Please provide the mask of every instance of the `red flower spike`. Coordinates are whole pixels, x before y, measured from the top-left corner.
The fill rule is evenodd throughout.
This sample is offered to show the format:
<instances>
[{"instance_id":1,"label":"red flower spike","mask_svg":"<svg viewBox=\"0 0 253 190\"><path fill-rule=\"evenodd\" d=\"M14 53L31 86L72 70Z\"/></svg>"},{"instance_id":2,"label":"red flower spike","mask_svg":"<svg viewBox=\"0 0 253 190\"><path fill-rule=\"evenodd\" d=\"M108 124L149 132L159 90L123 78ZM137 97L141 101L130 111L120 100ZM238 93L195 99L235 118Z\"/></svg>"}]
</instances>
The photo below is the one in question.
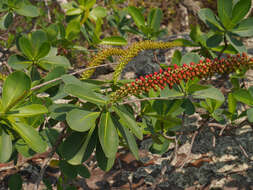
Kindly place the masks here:
<instances>
[{"instance_id":1,"label":"red flower spike","mask_svg":"<svg viewBox=\"0 0 253 190\"><path fill-rule=\"evenodd\" d=\"M163 69L161 69L159 70L160 74L163 72Z\"/></svg>"}]
</instances>

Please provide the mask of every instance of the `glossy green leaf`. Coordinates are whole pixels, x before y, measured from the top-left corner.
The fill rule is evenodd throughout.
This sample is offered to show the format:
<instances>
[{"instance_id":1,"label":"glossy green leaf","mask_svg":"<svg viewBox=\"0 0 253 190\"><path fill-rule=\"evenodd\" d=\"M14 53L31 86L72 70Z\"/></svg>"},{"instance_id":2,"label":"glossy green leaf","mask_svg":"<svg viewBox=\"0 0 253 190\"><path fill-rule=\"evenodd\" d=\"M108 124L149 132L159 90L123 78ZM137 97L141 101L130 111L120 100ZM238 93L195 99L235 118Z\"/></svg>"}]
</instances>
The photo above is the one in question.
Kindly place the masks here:
<instances>
[{"instance_id":1,"label":"glossy green leaf","mask_svg":"<svg viewBox=\"0 0 253 190\"><path fill-rule=\"evenodd\" d=\"M253 18L248 18L246 19L245 19L238 24L239 25L235 27L235 28L231 30L231 32L238 35L242 37L249 37L253 36Z\"/></svg>"},{"instance_id":2,"label":"glossy green leaf","mask_svg":"<svg viewBox=\"0 0 253 190\"><path fill-rule=\"evenodd\" d=\"M180 51L179 50L175 50L173 54L171 64L174 65L175 64L180 65L181 60L182 56Z\"/></svg>"},{"instance_id":3,"label":"glossy green leaf","mask_svg":"<svg viewBox=\"0 0 253 190\"><path fill-rule=\"evenodd\" d=\"M10 121L11 119L11 123L13 128L24 140L28 145L30 148L39 153L42 153L46 151L47 145L45 141L44 141L37 130L32 127L21 121L13 118L9 118Z\"/></svg>"},{"instance_id":4,"label":"glossy green leaf","mask_svg":"<svg viewBox=\"0 0 253 190\"><path fill-rule=\"evenodd\" d=\"M123 37L117 36L113 36L109 37L106 37L101 40L102 41L98 43L100 44L107 45L126 45L127 43L127 42Z\"/></svg>"},{"instance_id":5,"label":"glossy green leaf","mask_svg":"<svg viewBox=\"0 0 253 190\"><path fill-rule=\"evenodd\" d=\"M6 133L2 127L5 127L1 125L0 126L0 163L2 163L8 161L12 153L12 145L11 136L7 133Z\"/></svg>"},{"instance_id":6,"label":"glossy green leaf","mask_svg":"<svg viewBox=\"0 0 253 190\"><path fill-rule=\"evenodd\" d=\"M123 127L126 127L130 129L132 133L134 133L137 138L141 140L143 137L142 131L140 127L137 124L134 117L133 116L124 106L118 106L116 107L115 105L114 110L120 118L120 122Z\"/></svg>"},{"instance_id":7,"label":"glossy green leaf","mask_svg":"<svg viewBox=\"0 0 253 190\"><path fill-rule=\"evenodd\" d=\"M217 3L217 5L218 15L221 21L226 28L230 28L229 27L231 21L232 15L232 5L233 5L231 0L218 0Z\"/></svg>"},{"instance_id":8,"label":"glossy green leaf","mask_svg":"<svg viewBox=\"0 0 253 190\"><path fill-rule=\"evenodd\" d=\"M252 122L253 124L253 108L247 110L247 115L249 122Z\"/></svg>"},{"instance_id":9,"label":"glossy green leaf","mask_svg":"<svg viewBox=\"0 0 253 190\"><path fill-rule=\"evenodd\" d=\"M239 53L247 52L247 50L245 46L244 46L242 42L233 37L231 34L227 34L226 37L229 42Z\"/></svg>"},{"instance_id":10,"label":"glossy green leaf","mask_svg":"<svg viewBox=\"0 0 253 190\"><path fill-rule=\"evenodd\" d=\"M35 17L39 16L39 11L37 7L32 5L23 4L22 6L17 9L15 9L15 13L16 12L21 15L29 17Z\"/></svg>"},{"instance_id":11,"label":"glossy green leaf","mask_svg":"<svg viewBox=\"0 0 253 190\"><path fill-rule=\"evenodd\" d=\"M64 175L65 176L70 179L73 179L77 177L77 171L76 166L74 166L70 164L64 160L60 160L59 165L60 169Z\"/></svg>"},{"instance_id":12,"label":"glossy green leaf","mask_svg":"<svg viewBox=\"0 0 253 190\"><path fill-rule=\"evenodd\" d=\"M98 132L100 142L103 150L106 156L106 157L110 158L115 157L116 153L118 149L119 139L117 132L117 131L112 120L110 112L104 112L106 113L102 113L101 116L99 123Z\"/></svg>"},{"instance_id":13,"label":"glossy green leaf","mask_svg":"<svg viewBox=\"0 0 253 190\"><path fill-rule=\"evenodd\" d=\"M221 92L221 91L216 88L211 87L211 88L206 89L194 92L192 95L196 98L204 99L208 98L217 100L223 102L225 100L224 96Z\"/></svg>"},{"instance_id":14,"label":"glossy green leaf","mask_svg":"<svg viewBox=\"0 0 253 190\"><path fill-rule=\"evenodd\" d=\"M96 21L97 21L97 19L106 17L107 13L107 11L104 7L98 6L94 8L90 11L89 16L89 18L91 18Z\"/></svg>"},{"instance_id":15,"label":"glossy green leaf","mask_svg":"<svg viewBox=\"0 0 253 190\"><path fill-rule=\"evenodd\" d=\"M100 113L101 112L93 112L82 110L76 109L74 109L68 113L66 119L67 122L71 129L76 131L83 132L88 130L92 127L95 127L96 123L96 119L97 119Z\"/></svg>"},{"instance_id":16,"label":"glossy green leaf","mask_svg":"<svg viewBox=\"0 0 253 190\"><path fill-rule=\"evenodd\" d=\"M10 190L21 190L22 188L22 184L23 182L20 174L16 173L16 174L11 175L8 180L8 186Z\"/></svg>"},{"instance_id":17,"label":"glossy green leaf","mask_svg":"<svg viewBox=\"0 0 253 190\"><path fill-rule=\"evenodd\" d=\"M149 14L148 17L147 21L150 28L154 30L154 31L158 31L160 27L160 24L162 20L163 14L160 8L154 8L156 9L152 9Z\"/></svg>"},{"instance_id":18,"label":"glossy green leaf","mask_svg":"<svg viewBox=\"0 0 253 190\"><path fill-rule=\"evenodd\" d=\"M69 94L77 97L83 100L99 105L105 105L106 103L106 101L97 95L97 94L90 90L83 87L81 87L78 85L71 84L67 84L64 89L65 92Z\"/></svg>"},{"instance_id":19,"label":"glossy green leaf","mask_svg":"<svg viewBox=\"0 0 253 190\"><path fill-rule=\"evenodd\" d=\"M22 107L11 109L8 113L7 111L6 115L9 115L13 117L30 117L38 115L47 113L48 111L46 107L42 105L38 104L29 104L31 105L27 105Z\"/></svg>"},{"instance_id":20,"label":"glossy green leaf","mask_svg":"<svg viewBox=\"0 0 253 190\"><path fill-rule=\"evenodd\" d=\"M30 40L23 36L24 37L20 37L18 42L19 44L19 46L22 52L25 56L31 60L33 60L34 56L35 58L35 53L31 43Z\"/></svg>"},{"instance_id":21,"label":"glossy green leaf","mask_svg":"<svg viewBox=\"0 0 253 190\"><path fill-rule=\"evenodd\" d=\"M234 114L236 110L237 102L235 98L234 98L232 93L229 93L228 96L228 111L232 114Z\"/></svg>"},{"instance_id":22,"label":"glossy green leaf","mask_svg":"<svg viewBox=\"0 0 253 190\"><path fill-rule=\"evenodd\" d=\"M102 147L99 142L98 142L96 146L96 159L98 163L98 165L101 169L105 171L109 171L112 167L114 163L115 159L115 157L108 158L104 153L103 149L102 148Z\"/></svg>"},{"instance_id":23,"label":"glossy green leaf","mask_svg":"<svg viewBox=\"0 0 253 190\"><path fill-rule=\"evenodd\" d=\"M74 15L78 15L82 13L83 13L84 10L83 10L79 8L71 8L73 9L69 9L66 11L66 15L70 16Z\"/></svg>"},{"instance_id":24,"label":"glossy green leaf","mask_svg":"<svg viewBox=\"0 0 253 190\"><path fill-rule=\"evenodd\" d=\"M206 43L208 47L215 47L220 46L218 45L222 42L223 38L223 35L219 34L214 34L216 35L213 35L207 39Z\"/></svg>"},{"instance_id":25,"label":"glossy green leaf","mask_svg":"<svg viewBox=\"0 0 253 190\"><path fill-rule=\"evenodd\" d=\"M8 59L8 65L10 65L13 69L18 70L22 70L27 68L32 65L32 61L29 60L19 55L11 55Z\"/></svg>"},{"instance_id":26,"label":"glossy green leaf","mask_svg":"<svg viewBox=\"0 0 253 190\"><path fill-rule=\"evenodd\" d=\"M118 129L122 135L126 142L131 152L132 152L136 159L139 159L139 150L134 136L129 130L127 127L123 127L116 117L114 116L112 116L112 119L115 125Z\"/></svg>"},{"instance_id":27,"label":"glossy green leaf","mask_svg":"<svg viewBox=\"0 0 253 190\"><path fill-rule=\"evenodd\" d=\"M50 47L51 48L49 43L47 42L46 42L42 44L39 48L38 52L36 56L37 59L43 58L43 57L47 56L50 51Z\"/></svg>"},{"instance_id":28,"label":"glossy green leaf","mask_svg":"<svg viewBox=\"0 0 253 190\"><path fill-rule=\"evenodd\" d=\"M23 139L19 139L15 144L15 147L19 153L23 155L23 156L27 158L32 156L37 153L33 151L27 144Z\"/></svg>"},{"instance_id":29,"label":"glossy green leaf","mask_svg":"<svg viewBox=\"0 0 253 190\"><path fill-rule=\"evenodd\" d=\"M145 26L145 19L143 15L139 9L133 6L129 6L128 9L128 11L132 17L136 25L140 30L141 26Z\"/></svg>"},{"instance_id":30,"label":"glossy green leaf","mask_svg":"<svg viewBox=\"0 0 253 190\"><path fill-rule=\"evenodd\" d=\"M75 19L71 21L67 24L67 26L65 32L65 37L66 39L71 41L72 40L73 40L79 36L80 31L80 27L81 27L79 19Z\"/></svg>"},{"instance_id":31,"label":"glossy green leaf","mask_svg":"<svg viewBox=\"0 0 253 190\"><path fill-rule=\"evenodd\" d=\"M80 165L76 167L77 171L79 175L85 178L89 178L90 177L90 173L86 166L84 165Z\"/></svg>"},{"instance_id":32,"label":"glossy green leaf","mask_svg":"<svg viewBox=\"0 0 253 190\"><path fill-rule=\"evenodd\" d=\"M252 97L248 90L244 89L239 89L237 90L236 90L232 93L234 98L238 101L239 101L248 105L253 105L253 95Z\"/></svg>"},{"instance_id":33,"label":"glossy green leaf","mask_svg":"<svg viewBox=\"0 0 253 190\"><path fill-rule=\"evenodd\" d=\"M249 11L251 7L251 0L241 0L239 1L234 5L232 13L232 20L231 22L235 25L245 17Z\"/></svg>"},{"instance_id":34,"label":"glossy green leaf","mask_svg":"<svg viewBox=\"0 0 253 190\"><path fill-rule=\"evenodd\" d=\"M189 52L191 53L186 53L182 58L180 62L180 65L183 65L184 63L186 64L190 64L191 62L198 63L199 63L200 59L200 56L198 54L194 53Z\"/></svg>"},{"instance_id":35,"label":"glossy green leaf","mask_svg":"<svg viewBox=\"0 0 253 190\"><path fill-rule=\"evenodd\" d=\"M68 163L75 165L79 165L80 164L84 161L90 156L92 152L95 147L96 141L97 143L97 138L95 138L94 131L94 129L96 133L95 127L94 127L89 130L88 134L82 137L82 143L80 144L78 141L78 146L79 145L81 146L75 147L77 144L76 145L74 144L74 149L78 148L77 149L77 150L73 156L72 156L68 159ZM68 155L70 151L70 150L65 148L65 153L66 151ZM71 141L68 142L73 145L73 140Z\"/></svg>"},{"instance_id":36,"label":"glossy green leaf","mask_svg":"<svg viewBox=\"0 0 253 190\"><path fill-rule=\"evenodd\" d=\"M8 29L11 24L12 24L13 20L13 14L10 12L9 12L3 16L2 17L1 19L0 17L0 29L4 30Z\"/></svg>"},{"instance_id":37,"label":"glossy green leaf","mask_svg":"<svg viewBox=\"0 0 253 190\"><path fill-rule=\"evenodd\" d=\"M66 57L62 56L46 56L48 57L44 57L40 59L39 65L43 68L47 70L50 70L56 67L59 67L70 68L70 64L68 59Z\"/></svg>"},{"instance_id":38,"label":"glossy green leaf","mask_svg":"<svg viewBox=\"0 0 253 190\"><path fill-rule=\"evenodd\" d=\"M13 106L29 92L31 85L31 81L29 77L24 73L20 71L16 71L9 75L5 81L4 86L3 84L2 99L2 106L3 110L7 111L9 109Z\"/></svg>"},{"instance_id":39,"label":"glossy green leaf","mask_svg":"<svg viewBox=\"0 0 253 190\"><path fill-rule=\"evenodd\" d=\"M206 24L208 25L210 23L215 26L220 30L222 30L220 31L224 30L220 24L217 20L215 15L214 14L211 9L207 8L203 8L205 9L201 9L198 13L199 18Z\"/></svg>"}]
</instances>

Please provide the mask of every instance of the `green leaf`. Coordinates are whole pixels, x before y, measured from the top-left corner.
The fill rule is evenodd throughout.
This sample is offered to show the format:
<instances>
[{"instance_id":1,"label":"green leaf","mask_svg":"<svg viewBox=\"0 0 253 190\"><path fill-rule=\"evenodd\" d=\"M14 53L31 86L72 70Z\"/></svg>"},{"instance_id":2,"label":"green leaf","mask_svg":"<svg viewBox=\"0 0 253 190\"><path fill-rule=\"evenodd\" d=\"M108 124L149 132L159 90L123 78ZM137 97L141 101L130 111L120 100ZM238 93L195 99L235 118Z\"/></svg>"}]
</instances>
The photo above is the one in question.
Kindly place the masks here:
<instances>
[{"instance_id":1,"label":"green leaf","mask_svg":"<svg viewBox=\"0 0 253 190\"><path fill-rule=\"evenodd\" d=\"M126 127L130 129L132 133L134 133L137 138L141 140L142 140L143 136L141 128L138 126L132 114L128 112L128 110L123 106L118 106L116 107L115 105L114 110L120 118L119 122L120 122L123 127Z\"/></svg>"},{"instance_id":2,"label":"green leaf","mask_svg":"<svg viewBox=\"0 0 253 190\"><path fill-rule=\"evenodd\" d=\"M133 6L129 6L128 9L129 14L130 14L134 21L136 25L140 30L141 28L141 26L145 26L145 19L143 15L139 9Z\"/></svg>"},{"instance_id":3,"label":"green leaf","mask_svg":"<svg viewBox=\"0 0 253 190\"><path fill-rule=\"evenodd\" d=\"M85 178L89 178L90 177L90 173L86 166L84 165L80 165L76 167L77 171L79 175Z\"/></svg>"},{"instance_id":4,"label":"green leaf","mask_svg":"<svg viewBox=\"0 0 253 190\"><path fill-rule=\"evenodd\" d=\"M99 122L98 133L100 142L103 150L106 156L106 157L111 158L115 157L116 153L118 149L119 139L117 132L117 131L112 120L110 112L105 112L101 114L101 117Z\"/></svg>"},{"instance_id":5,"label":"green leaf","mask_svg":"<svg viewBox=\"0 0 253 190\"><path fill-rule=\"evenodd\" d=\"M160 27L161 19L162 21L163 14L160 8L154 8L156 9L152 9L149 14L148 17L148 24L152 30L153 29L154 31L158 31Z\"/></svg>"},{"instance_id":6,"label":"green leaf","mask_svg":"<svg viewBox=\"0 0 253 190\"><path fill-rule=\"evenodd\" d=\"M184 101L182 105L181 106L185 109L185 113L189 115L191 115L195 113L195 109L194 105L191 101L190 99L184 99Z\"/></svg>"},{"instance_id":7,"label":"green leaf","mask_svg":"<svg viewBox=\"0 0 253 190\"><path fill-rule=\"evenodd\" d=\"M60 169L64 175L65 176L70 179L73 179L77 177L77 171L76 166L74 166L70 164L64 160L60 160L59 165Z\"/></svg>"},{"instance_id":8,"label":"green leaf","mask_svg":"<svg viewBox=\"0 0 253 190\"><path fill-rule=\"evenodd\" d=\"M223 28L217 20L215 15L214 14L211 9L207 8L203 8L205 9L201 9L198 13L199 18L206 24L209 25L209 23L210 23L216 27L220 30L222 31L224 30Z\"/></svg>"},{"instance_id":9,"label":"green leaf","mask_svg":"<svg viewBox=\"0 0 253 190\"><path fill-rule=\"evenodd\" d=\"M202 34L201 30L199 25L195 25L197 26L191 26L191 30L190 35L191 39L195 42L198 42L199 40L199 36L203 35Z\"/></svg>"},{"instance_id":10,"label":"green leaf","mask_svg":"<svg viewBox=\"0 0 253 190\"><path fill-rule=\"evenodd\" d=\"M115 125L118 129L122 135L126 142L129 148L135 157L135 158L139 160L139 152L137 144L134 136L128 129L128 128L122 126L120 122L118 121L118 117L117 119L114 115L112 115L112 119Z\"/></svg>"},{"instance_id":11,"label":"green leaf","mask_svg":"<svg viewBox=\"0 0 253 190\"><path fill-rule=\"evenodd\" d=\"M218 45L222 42L223 38L223 35L219 34L215 34L213 35L207 39L206 44L208 47L215 47L220 46Z\"/></svg>"},{"instance_id":12,"label":"green leaf","mask_svg":"<svg viewBox=\"0 0 253 190\"><path fill-rule=\"evenodd\" d=\"M31 81L29 77L24 73L20 71L16 71L8 76L3 85L2 98L2 107L4 111L7 111L12 107L28 93L30 89L31 85Z\"/></svg>"},{"instance_id":13,"label":"green leaf","mask_svg":"<svg viewBox=\"0 0 253 190\"><path fill-rule=\"evenodd\" d=\"M64 144L64 151L69 164L75 165L79 165L80 164L88 158L91 154L97 142L97 138L95 132L94 134L94 129L96 133L95 127L94 127L89 130L88 135L84 135L83 133L78 133L80 137L76 139L74 138L73 138L68 141L69 142ZM73 142L77 142L75 143L73 145ZM72 148L72 149L67 148L69 147Z\"/></svg>"},{"instance_id":14,"label":"green leaf","mask_svg":"<svg viewBox=\"0 0 253 190\"><path fill-rule=\"evenodd\" d=\"M6 133L3 128L5 126L0 125L0 163L2 163L8 161L12 153L12 145L11 136Z\"/></svg>"},{"instance_id":15,"label":"green leaf","mask_svg":"<svg viewBox=\"0 0 253 190\"><path fill-rule=\"evenodd\" d=\"M171 140L168 140L161 136L158 137L159 141L161 141L160 143L154 142L153 143L151 147L150 148L150 152L154 154L161 154L159 155L163 154L168 151L168 150Z\"/></svg>"},{"instance_id":16,"label":"green leaf","mask_svg":"<svg viewBox=\"0 0 253 190\"><path fill-rule=\"evenodd\" d=\"M46 151L47 145L45 141L43 141L43 140L39 134L37 130L32 127L28 125L17 119L12 118L8 118L11 122L11 124L13 128L24 140L28 145L30 148L39 153L42 153Z\"/></svg>"},{"instance_id":17,"label":"green leaf","mask_svg":"<svg viewBox=\"0 0 253 190\"><path fill-rule=\"evenodd\" d=\"M15 8L15 12L16 12L21 15L29 17L35 17L39 16L39 12L38 8L32 5L23 4L20 8L16 9Z\"/></svg>"},{"instance_id":18,"label":"green leaf","mask_svg":"<svg viewBox=\"0 0 253 190\"><path fill-rule=\"evenodd\" d=\"M19 55L11 55L8 59L8 65L10 65L13 69L18 70L22 70L27 68L32 65L32 61L30 61L23 57Z\"/></svg>"},{"instance_id":19,"label":"green leaf","mask_svg":"<svg viewBox=\"0 0 253 190\"><path fill-rule=\"evenodd\" d=\"M247 110L247 115L249 122L252 122L253 124L253 108Z\"/></svg>"},{"instance_id":20,"label":"green leaf","mask_svg":"<svg viewBox=\"0 0 253 190\"><path fill-rule=\"evenodd\" d=\"M66 114L72 110L76 108L78 108L78 106L71 104L54 104L49 107L50 118L51 117L53 119L60 121L65 121L66 119Z\"/></svg>"},{"instance_id":21,"label":"green leaf","mask_svg":"<svg viewBox=\"0 0 253 190\"><path fill-rule=\"evenodd\" d=\"M81 27L79 19L73 19L75 20L71 20L67 25L65 32L65 38L70 41L73 40L79 36L80 31L80 27Z\"/></svg>"},{"instance_id":22,"label":"green leaf","mask_svg":"<svg viewBox=\"0 0 253 190\"><path fill-rule=\"evenodd\" d=\"M31 43L27 38L23 36L24 37L19 38L19 42L18 40L19 46L22 52L25 56L31 60L33 60L35 56L35 53Z\"/></svg>"},{"instance_id":23,"label":"green leaf","mask_svg":"<svg viewBox=\"0 0 253 190\"><path fill-rule=\"evenodd\" d=\"M211 87L211 88L206 89L194 92L192 95L196 98L204 99L208 98L217 100L223 102L225 100L224 96L221 92L221 91L216 88Z\"/></svg>"},{"instance_id":24,"label":"green leaf","mask_svg":"<svg viewBox=\"0 0 253 190\"><path fill-rule=\"evenodd\" d=\"M89 18L90 18L96 21L97 19L106 17L107 13L107 11L104 7L98 6L94 8L90 11Z\"/></svg>"},{"instance_id":25,"label":"green leaf","mask_svg":"<svg viewBox=\"0 0 253 190\"><path fill-rule=\"evenodd\" d=\"M43 57L47 56L50 51L51 46L50 45L48 42L46 42L42 44L39 48L38 52L36 56L37 59L39 59Z\"/></svg>"},{"instance_id":26,"label":"green leaf","mask_svg":"<svg viewBox=\"0 0 253 190\"><path fill-rule=\"evenodd\" d=\"M232 46L240 53L247 52L247 50L241 41L237 40L238 39L233 38L231 34L226 34L227 40L228 38L229 44L230 42Z\"/></svg>"},{"instance_id":27,"label":"green leaf","mask_svg":"<svg viewBox=\"0 0 253 190\"><path fill-rule=\"evenodd\" d=\"M123 37L117 36L113 36L109 37L106 37L101 40L102 41L98 43L100 44L107 45L126 45L127 43L127 42Z\"/></svg>"},{"instance_id":28,"label":"green leaf","mask_svg":"<svg viewBox=\"0 0 253 190\"><path fill-rule=\"evenodd\" d=\"M16 173L16 174L11 175L9 179L8 180L8 186L10 190L21 190L22 188L22 184L23 182L20 174Z\"/></svg>"},{"instance_id":29,"label":"green leaf","mask_svg":"<svg viewBox=\"0 0 253 190\"><path fill-rule=\"evenodd\" d=\"M238 89L236 90L232 93L234 98L238 101L252 106L253 104L253 95L252 97L248 90L244 89Z\"/></svg>"},{"instance_id":30,"label":"green leaf","mask_svg":"<svg viewBox=\"0 0 253 190\"><path fill-rule=\"evenodd\" d=\"M241 0L237 2L233 8L232 15L232 20L231 22L235 25L239 22L246 16L250 9L251 5L251 0Z\"/></svg>"},{"instance_id":31,"label":"green leaf","mask_svg":"<svg viewBox=\"0 0 253 190\"><path fill-rule=\"evenodd\" d=\"M59 67L70 68L70 64L68 59L66 57L62 56L46 56L48 57L41 58L39 62L39 66L40 66L45 69L47 70L51 70L52 68Z\"/></svg>"},{"instance_id":32,"label":"green leaf","mask_svg":"<svg viewBox=\"0 0 253 190\"><path fill-rule=\"evenodd\" d=\"M83 10L79 8L71 8L73 9L68 9L65 14L69 16L78 15L84 12L83 11Z\"/></svg>"},{"instance_id":33,"label":"green leaf","mask_svg":"<svg viewBox=\"0 0 253 190\"><path fill-rule=\"evenodd\" d=\"M231 22L232 14L232 1L230 0L218 0L217 3L218 15L221 21L225 27L225 28L229 28L230 22Z\"/></svg>"},{"instance_id":34,"label":"green leaf","mask_svg":"<svg viewBox=\"0 0 253 190\"><path fill-rule=\"evenodd\" d=\"M162 92L161 90L161 97L167 97L168 99L173 98L183 97L184 95L183 93L178 91L174 89L170 89L170 88L166 86Z\"/></svg>"},{"instance_id":35,"label":"green leaf","mask_svg":"<svg viewBox=\"0 0 253 190\"><path fill-rule=\"evenodd\" d=\"M189 52L191 53L186 53L182 58L180 62L180 65L183 65L184 63L186 64L190 64L191 62L198 63L199 63L200 59L200 56L198 54L194 53Z\"/></svg>"},{"instance_id":36,"label":"green leaf","mask_svg":"<svg viewBox=\"0 0 253 190\"><path fill-rule=\"evenodd\" d=\"M97 95L97 94L90 90L84 87L80 87L79 85L69 84L68 84L64 87L64 91L69 94L77 97L83 100L99 105L105 105L106 103L106 101Z\"/></svg>"},{"instance_id":37,"label":"green leaf","mask_svg":"<svg viewBox=\"0 0 253 190\"><path fill-rule=\"evenodd\" d=\"M235 98L234 98L232 93L229 93L228 96L228 111L232 114L234 114L236 110L236 104L237 102Z\"/></svg>"},{"instance_id":38,"label":"green leaf","mask_svg":"<svg viewBox=\"0 0 253 190\"><path fill-rule=\"evenodd\" d=\"M179 50L175 50L175 51L172 57L172 61L171 62L173 66L175 64L180 65L180 63L182 56L180 51Z\"/></svg>"},{"instance_id":39,"label":"green leaf","mask_svg":"<svg viewBox=\"0 0 253 190\"><path fill-rule=\"evenodd\" d=\"M253 36L253 18L248 18L246 19L245 19L238 24L234 29L230 30L233 33L238 35L242 37L249 37Z\"/></svg>"},{"instance_id":40,"label":"green leaf","mask_svg":"<svg viewBox=\"0 0 253 190\"><path fill-rule=\"evenodd\" d=\"M92 127L95 127L96 123L96 119L97 119L100 113L101 112L93 112L82 110L76 109L74 109L68 113L66 119L67 122L71 129L76 131L83 132L88 130Z\"/></svg>"},{"instance_id":41,"label":"green leaf","mask_svg":"<svg viewBox=\"0 0 253 190\"><path fill-rule=\"evenodd\" d=\"M29 147L26 142L22 139L20 139L15 143L15 147L19 153L23 155L23 156L27 158L32 156L37 153L35 152L31 149Z\"/></svg>"},{"instance_id":42,"label":"green leaf","mask_svg":"<svg viewBox=\"0 0 253 190\"><path fill-rule=\"evenodd\" d=\"M27 105L22 107L11 109L8 113L7 111L6 115L9 115L13 117L30 117L38 115L47 113L48 111L46 107L42 105L38 104L29 104L31 105Z\"/></svg>"},{"instance_id":43,"label":"green leaf","mask_svg":"<svg viewBox=\"0 0 253 190\"><path fill-rule=\"evenodd\" d=\"M1 18L0 19L0 29L4 30L8 29L8 27L12 24L13 20L13 14L10 12L9 12L6 14Z\"/></svg>"},{"instance_id":44,"label":"green leaf","mask_svg":"<svg viewBox=\"0 0 253 190\"><path fill-rule=\"evenodd\" d=\"M111 158L106 157L106 155L105 155L101 145L98 140L96 147L96 159L98 163L98 165L101 169L105 171L109 171L112 167L114 163L115 159L115 157L111 157Z\"/></svg>"},{"instance_id":45,"label":"green leaf","mask_svg":"<svg viewBox=\"0 0 253 190\"><path fill-rule=\"evenodd\" d=\"M40 52L38 52L41 46L46 42L48 42L47 36L46 32L45 32L41 30L37 30L33 32L32 33L29 37L29 39L32 45L33 49L34 52L35 50L35 55L38 56L36 55Z\"/></svg>"}]
</instances>

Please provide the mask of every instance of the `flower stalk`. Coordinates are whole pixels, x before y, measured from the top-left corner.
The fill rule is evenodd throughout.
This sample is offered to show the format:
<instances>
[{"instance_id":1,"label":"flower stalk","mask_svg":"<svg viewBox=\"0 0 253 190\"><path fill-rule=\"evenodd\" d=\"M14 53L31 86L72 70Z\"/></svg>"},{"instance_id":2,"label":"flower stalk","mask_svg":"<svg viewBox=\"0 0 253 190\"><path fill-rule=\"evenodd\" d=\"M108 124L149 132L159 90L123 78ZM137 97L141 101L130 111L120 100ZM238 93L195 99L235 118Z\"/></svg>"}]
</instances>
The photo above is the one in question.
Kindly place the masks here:
<instances>
[{"instance_id":1,"label":"flower stalk","mask_svg":"<svg viewBox=\"0 0 253 190\"><path fill-rule=\"evenodd\" d=\"M211 60L207 58L202 61L202 60L198 63L183 64L181 67L175 64L173 68L169 68L166 70L160 69L160 71L152 74L146 75L145 77L141 76L140 78L135 80L134 82L128 83L123 86L118 90L111 94L111 101L115 102L121 99L130 95L138 95L149 92L152 88L155 92L159 89L163 90L167 85L171 89L174 84L180 84L181 81L185 81L192 80L196 77L200 78L198 79L208 78L214 75L215 73L220 74L228 74L234 72L234 71L243 67L249 68L253 63L253 58L249 58L244 52L242 55L238 54L235 56L227 56L227 58L217 59Z\"/></svg>"}]
</instances>

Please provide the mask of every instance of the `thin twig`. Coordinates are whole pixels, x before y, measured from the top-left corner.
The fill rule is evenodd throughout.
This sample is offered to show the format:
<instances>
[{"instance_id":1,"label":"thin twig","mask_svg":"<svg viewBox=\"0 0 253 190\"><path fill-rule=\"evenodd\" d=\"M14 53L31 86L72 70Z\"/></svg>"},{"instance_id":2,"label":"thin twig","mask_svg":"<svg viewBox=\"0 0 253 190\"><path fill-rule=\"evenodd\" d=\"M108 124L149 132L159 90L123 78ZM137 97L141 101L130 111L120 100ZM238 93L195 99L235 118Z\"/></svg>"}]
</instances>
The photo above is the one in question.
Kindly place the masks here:
<instances>
[{"instance_id":1,"label":"thin twig","mask_svg":"<svg viewBox=\"0 0 253 190\"><path fill-rule=\"evenodd\" d=\"M47 167L48 167L48 164L54 155L58 147L64 138L66 137L67 133L65 133L65 132L67 128L67 126L65 125L59 136L54 145L52 148L52 149L49 153L47 158L44 160L42 165L41 168L39 175L34 185L34 186L33 190L39 190L40 181L42 180Z\"/></svg>"},{"instance_id":2,"label":"thin twig","mask_svg":"<svg viewBox=\"0 0 253 190\"><path fill-rule=\"evenodd\" d=\"M71 73L68 74L70 75L74 75L84 72L84 71L97 68L111 65L115 65L118 63L110 63L101 65L98 66L90 67L82 69L79 70ZM32 90L36 90L44 86L60 80L63 78L59 77L57 78L56 78L52 80L48 81L33 87L33 88L30 89Z\"/></svg>"}]
</instances>

